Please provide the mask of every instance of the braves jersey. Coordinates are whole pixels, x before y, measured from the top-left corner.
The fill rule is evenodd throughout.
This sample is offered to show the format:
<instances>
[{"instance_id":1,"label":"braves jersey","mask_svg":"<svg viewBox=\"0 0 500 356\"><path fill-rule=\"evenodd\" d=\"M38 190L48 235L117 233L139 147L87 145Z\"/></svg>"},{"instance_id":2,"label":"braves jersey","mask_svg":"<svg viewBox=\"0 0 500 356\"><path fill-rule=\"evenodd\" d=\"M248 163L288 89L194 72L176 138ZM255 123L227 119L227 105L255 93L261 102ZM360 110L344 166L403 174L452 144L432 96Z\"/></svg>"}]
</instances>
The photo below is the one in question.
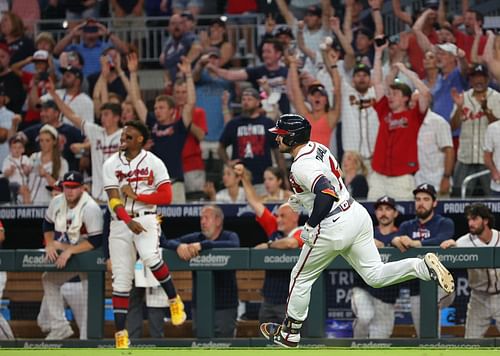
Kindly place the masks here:
<instances>
[{"instance_id":1,"label":"braves jersey","mask_svg":"<svg viewBox=\"0 0 500 356\"><path fill-rule=\"evenodd\" d=\"M481 269L477 268L471 269L467 269L468 275L468 280L470 288L474 290L494 294L500 293L500 268L483 268ZM487 243L483 242L477 235L467 234L460 237L456 242L456 247L500 247L500 234L498 230L492 229L492 239Z\"/></svg>"},{"instance_id":2,"label":"braves jersey","mask_svg":"<svg viewBox=\"0 0 500 356\"><path fill-rule=\"evenodd\" d=\"M339 201L333 204L331 211L335 209L342 203L351 197L341 177L341 171L338 163L327 147L316 142L310 141L300 149L292 164L289 179L294 192L302 205L306 209L310 215L313 209L315 196L314 189L315 185L322 176L327 178L339 197Z\"/></svg>"},{"instance_id":3,"label":"braves jersey","mask_svg":"<svg viewBox=\"0 0 500 356\"><path fill-rule=\"evenodd\" d=\"M156 156L150 152L143 150L131 161L128 161L124 152L117 152L104 163L103 172L103 178L104 190L113 189L118 189L127 212L133 215L145 211L156 212L156 206L128 198L121 193L121 187L127 184L131 186L135 194L150 194L155 192L159 186L170 181L170 177L164 163Z\"/></svg>"},{"instance_id":4,"label":"braves jersey","mask_svg":"<svg viewBox=\"0 0 500 356\"><path fill-rule=\"evenodd\" d=\"M420 240L423 246L439 246L444 241L448 239L453 238L455 229L453 220L442 216L438 214L435 214L429 221L424 224L421 224L418 218L402 222L399 228L399 236L406 235L415 240Z\"/></svg>"},{"instance_id":5,"label":"braves jersey","mask_svg":"<svg viewBox=\"0 0 500 356\"><path fill-rule=\"evenodd\" d=\"M107 199L103 185L103 175L102 171L103 163L111 156L118 151L120 144L120 140L122 129L120 129L110 135L107 135L106 130L100 126L86 121L82 121L82 131L89 140L91 144L92 178L92 196L96 199L104 201Z\"/></svg>"},{"instance_id":6,"label":"braves jersey","mask_svg":"<svg viewBox=\"0 0 500 356\"><path fill-rule=\"evenodd\" d=\"M68 207L64 212L62 208L65 198L64 194L60 194L51 200L45 214L45 220L50 226L54 225L54 239L60 242L76 245L84 239L94 236L103 234L103 215L101 209L97 203L90 197L85 204L80 209L74 208L72 209ZM72 226L76 222L80 225L79 234L79 240L75 241L69 238L66 231L70 230ZM58 231L55 225L56 220L59 219L59 214L62 214L65 213L66 227L65 231ZM84 192L85 196L88 193Z\"/></svg>"}]
</instances>

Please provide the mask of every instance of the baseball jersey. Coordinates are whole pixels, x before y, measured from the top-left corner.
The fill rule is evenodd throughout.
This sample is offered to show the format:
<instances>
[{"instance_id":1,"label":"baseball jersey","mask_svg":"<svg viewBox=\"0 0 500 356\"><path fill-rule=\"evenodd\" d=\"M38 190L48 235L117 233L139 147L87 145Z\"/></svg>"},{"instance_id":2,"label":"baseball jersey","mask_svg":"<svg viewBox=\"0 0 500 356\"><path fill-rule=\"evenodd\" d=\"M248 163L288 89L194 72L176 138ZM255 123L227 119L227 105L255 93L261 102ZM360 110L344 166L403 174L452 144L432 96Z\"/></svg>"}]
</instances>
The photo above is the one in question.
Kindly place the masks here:
<instances>
[{"instance_id":1,"label":"baseball jersey","mask_svg":"<svg viewBox=\"0 0 500 356\"><path fill-rule=\"evenodd\" d=\"M134 214L145 211L156 212L156 206L128 198L122 194L120 188L128 183L136 194L150 194L155 192L159 186L170 181L169 175L164 163L156 156L150 152L143 150L131 161L128 161L124 152L117 152L104 163L103 172L103 178L104 190L113 189L118 189L126 210L129 214ZM112 212L113 217L115 212Z\"/></svg>"},{"instance_id":2,"label":"baseball jersey","mask_svg":"<svg viewBox=\"0 0 500 356\"><path fill-rule=\"evenodd\" d=\"M419 169L415 176L416 186L427 182L439 188L444 172L445 154L442 149L453 146L450 124L441 116L429 110L418 133L418 155Z\"/></svg>"},{"instance_id":3,"label":"baseball jersey","mask_svg":"<svg viewBox=\"0 0 500 356\"><path fill-rule=\"evenodd\" d=\"M417 141L418 132L423 121L425 114L420 112L419 105L415 105L415 108L396 113L392 112L389 107L388 97L384 96L383 98L374 104L379 120L380 124L373 156L372 165L373 170L380 174L388 176L400 176L408 174L413 174L418 170Z\"/></svg>"},{"instance_id":4,"label":"baseball jersey","mask_svg":"<svg viewBox=\"0 0 500 356\"><path fill-rule=\"evenodd\" d=\"M92 180L92 196L96 199L104 201L107 199L103 186L102 171L103 163L115 153L119 150L122 129L119 129L112 134L108 135L103 127L93 123L85 121L82 121L82 132L87 137L91 144Z\"/></svg>"},{"instance_id":5,"label":"baseball jersey","mask_svg":"<svg viewBox=\"0 0 500 356\"><path fill-rule=\"evenodd\" d=\"M341 203L350 198L350 195L341 177L340 166L327 147L316 142L310 141L300 149L292 164L290 171L289 179L294 192L304 208L307 210L310 216L313 209L315 197L314 188L317 181L323 176L327 178L337 194L339 198L339 202L334 202L331 211L337 208Z\"/></svg>"},{"instance_id":6,"label":"baseball jersey","mask_svg":"<svg viewBox=\"0 0 500 356\"><path fill-rule=\"evenodd\" d=\"M458 161L465 164L484 164L483 148L485 135L488 124L488 120L486 115L481 107L481 105L473 95L473 88L464 93L464 104L462 110L462 117L461 128L457 158ZM495 117L500 117L500 93L488 87L486 96L487 98L487 108L490 109ZM451 115L453 116L458 107L455 104Z\"/></svg>"},{"instance_id":7,"label":"baseball jersey","mask_svg":"<svg viewBox=\"0 0 500 356\"><path fill-rule=\"evenodd\" d=\"M87 200L80 210L76 207L72 209L68 207L65 212L62 209L65 198L64 194L60 194L51 200L45 214L45 219L47 223L54 225L59 214L64 213L66 214L66 227L65 231L58 231L54 228L54 239L60 242L74 245L91 236L101 235L103 231L103 215L99 205L91 198L85 200ZM75 222L80 226L79 232L80 230L79 240L75 241L69 239L66 232ZM81 196L88 195L88 193L84 192Z\"/></svg>"},{"instance_id":8,"label":"baseball jersey","mask_svg":"<svg viewBox=\"0 0 500 356\"><path fill-rule=\"evenodd\" d=\"M492 152L492 159L494 164L497 169L500 169L500 140L498 139L500 136L500 121L496 121L488 125L486 132L484 143L483 150L488 152ZM500 192L500 184L491 179L490 187L493 191Z\"/></svg>"},{"instance_id":9,"label":"baseball jersey","mask_svg":"<svg viewBox=\"0 0 500 356\"><path fill-rule=\"evenodd\" d=\"M500 293L500 269L488 268L472 268L467 269L468 275L468 280L470 288L474 290L495 294ZM488 244L484 242L476 235L468 234L464 235L457 239L456 244L457 247L500 247L500 233L498 230L492 229L492 238Z\"/></svg>"},{"instance_id":10,"label":"baseball jersey","mask_svg":"<svg viewBox=\"0 0 500 356\"><path fill-rule=\"evenodd\" d=\"M399 236L406 235L415 240L420 240L423 246L439 246L444 241L448 239L453 238L455 229L453 220L435 213L434 216L429 221L424 224L421 224L418 218L416 218L402 222L399 228Z\"/></svg>"}]
</instances>

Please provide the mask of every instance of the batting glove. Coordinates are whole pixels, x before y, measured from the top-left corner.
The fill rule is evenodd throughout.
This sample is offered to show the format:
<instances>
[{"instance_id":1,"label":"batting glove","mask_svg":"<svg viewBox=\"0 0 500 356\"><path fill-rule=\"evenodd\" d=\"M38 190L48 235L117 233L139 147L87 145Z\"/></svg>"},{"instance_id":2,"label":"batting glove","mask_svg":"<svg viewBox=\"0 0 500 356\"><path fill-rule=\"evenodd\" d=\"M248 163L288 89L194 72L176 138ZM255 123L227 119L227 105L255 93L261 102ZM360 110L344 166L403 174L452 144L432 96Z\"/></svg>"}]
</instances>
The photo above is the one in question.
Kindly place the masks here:
<instances>
[{"instance_id":1,"label":"batting glove","mask_svg":"<svg viewBox=\"0 0 500 356\"><path fill-rule=\"evenodd\" d=\"M293 194L289 197L288 202L288 203L292 209L293 210L298 213L302 210L302 206L298 197L294 194Z\"/></svg>"},{"instance_id":2,"label":"batting glove","mask_svg":"<svg viewBox=\"0 0 500 356\"><path fill-rule=\"evenodd\" d=\"M300 236L303 241L305 245L309 246L311 248L313 247L315 238L316 238L317 232L317 228L315 227L311 227L309 224L305 223L302 229L301 234Z\"/></svg>"}]
</instances>

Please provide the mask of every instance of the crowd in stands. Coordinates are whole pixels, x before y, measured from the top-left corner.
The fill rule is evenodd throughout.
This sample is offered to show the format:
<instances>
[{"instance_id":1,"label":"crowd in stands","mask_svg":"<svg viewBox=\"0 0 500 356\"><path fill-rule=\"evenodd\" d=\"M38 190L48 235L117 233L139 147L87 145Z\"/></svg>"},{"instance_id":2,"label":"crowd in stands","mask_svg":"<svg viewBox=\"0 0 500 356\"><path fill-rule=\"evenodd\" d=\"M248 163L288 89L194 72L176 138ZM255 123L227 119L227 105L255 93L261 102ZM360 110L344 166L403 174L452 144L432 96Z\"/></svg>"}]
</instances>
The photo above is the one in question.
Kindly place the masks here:
<instances>
[{"instance_id":1,"label":"crowd in stands","mask_svg":"<svg viewBox=\"0 0 500 356\"><path fill-rule=\"evenodd\" d=\"M417 184L429 183L437 187L440 197L459 196L464 179L470 174L490 170L467 189L468 195L500 195L500 140L496 139L500 124L500 96L498 89L500 54L500 37L484 29L484 16L465 0L461 1L462 13L450 14L442 0L424 0L418 10L403 9L398 0L355 0L335 1L224 1L213 4L203 1L114 0L108 3L100 1L0 1L3 11L0 25L0 159L3 177L9 180L10 192L4 201L26 204L49 204L51 187L70 169L82 171L94 199L105 201L100 170L106 158L118 150L122 124L137 118L146 123L153 135L147 147L164 161L174 184L174 203L196 200L246 202L241 180L231 171L236 163L243 163L250 172L256 192L265 200L284 200L288 195L287 167L291 158L278 152L273 135L268 132L280 114L295 112L307 118L312 126L311 139L329 147L342 163L344 178L354 198L375 200L387 193L397 199L410 199ZM140 85L140 54L134 38L116 34L125 27L144 27L144 16L169 16L166 41L158 60L158 76L164 77L164 91L149 104ZM258 33L255 65L235 60L235 40L229 40L230 31L242 20L225 15L262 13L265 22L249 29ZM60 18L67 21L66 35L57 37L51 32L40 32L39 20ZM383 9L408 27L406 31L388 34L384 29ZM196 17L208 11L226 14L207 20L201 28ZM100 17L111 17L107 28Z\"/></svg>"}]
</instances>

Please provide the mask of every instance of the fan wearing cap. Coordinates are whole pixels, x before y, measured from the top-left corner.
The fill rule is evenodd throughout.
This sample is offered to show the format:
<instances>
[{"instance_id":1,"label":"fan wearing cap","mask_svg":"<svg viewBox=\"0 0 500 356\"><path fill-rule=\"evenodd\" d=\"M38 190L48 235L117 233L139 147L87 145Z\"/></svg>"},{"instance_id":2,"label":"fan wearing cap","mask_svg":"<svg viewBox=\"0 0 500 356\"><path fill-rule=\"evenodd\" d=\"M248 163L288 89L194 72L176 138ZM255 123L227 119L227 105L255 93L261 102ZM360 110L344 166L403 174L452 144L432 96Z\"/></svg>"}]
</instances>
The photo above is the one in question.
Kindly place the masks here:
<instances>
[{"instance_id":1,"label":"fan wearing cap","mask_svg":"<svg viewBox=\"0 0 500 356\"><path fill-rule=\"evenodd\" d=\"M61 89L54 90L58 96L81 118L86 121L94 122L94 104L91 98L87 94L82 91L83 74L80 68L73 66L70 66L60 69L63 74L61 82ZM45 89L47 93L41 97L33 91L31 91L30 96L31 105L38 107L45 101L54 99L48 91L55 87L54 83L49 77L49 80L45 82ZM62 119L65 123L73 125L72 121L67 117L63 115Z\"/></svg>"},{"instance_id":2,"label":"fan wearing cap","mask_svg":"<svg viewBox=\"0 0 500 356\"><path fill-rule=\"evenodd\" d=\"M199 36L201 45L204 51L206 51L212 48L216 48L219 50L220 66L225 68L229 68L229 62L232 58L235 51L234 47L230 41L229 43L226 26L226 21L221 18L217 18L212 20L210 24L208 33L208 35L206 31L200 31Z\"/></svg>"},{"instance_id":3,"label":"fan wearing cap","mask_svg":"<svg viewBox=\"0 0 500 356\"><path fill-rule=\"evenodd\" d=\"M48 204L52 197L46 186L53 186L57 181L62 179L64 174L68 171L68 162L61 156L59 140L59 135L56 129L49 124L45 124L39 131L39 139L40 151L32 154L30 158L33 163L33 168L30 173L27 185L21 186L20 193L23 198L23 203L28 204Z\"/></svg>"},{"instance_id":4,"label":"fan wearing cap","mask_svg":"<svg viewBox=\"0 0 500 356\"><path fill-rule=\"evenodd\" d=\"M27 88L28 96L26 99L26 105L28 109L24 117L23 126L28 126L36 122L40 121L40 112L38 107L33 106L33 101L30 97L40 97L44 90L44 86L50 75L54 81L55 79L54 69L49 60L50 53L45 50L38 50L22 61L16 63L11 66L12 71L21 78L23 85ZM25 70L26 65L33 64L34 72ZM32 90L36 92L32 94Z\"/></svg>"},{"instance_id":5,"label":"fan wearing cap","mask_svg":"<svg viewBox=\"0 0 500 356\"><path fill-rule=\"evenodd\" d=\"M382 56L384 49L388 46L387 42L381 46L376 46L375 64L373 74L373 80L376 102L373 107L377 113L379 121L379 128L372 163L373 172L370 177L369 182L370 188L368 198L373 200L380 196L389 194L398 199L408 199L415 185L414 175L418 170L417 140L418 132L427 112L431 97L429 89L418 77L415 73L408 69L404 64L399 62L395 64L390 76L383 81L382 76ZM411 81L413 85L419 92L418 103L410 109L410 102L412 94L411 88L405 83L394 79L398 72L405 74Z\"/></svg>"},{"instance_id":6,"label":"fan wearing cap","mask_svg":"<svg viewBox=\"0 0 500 356\"><path fill-rule=\"evenodd\" d=\"M465 323L465 333L464 337L467 339L479 339L485 337L488 330L491 324L492 320L498 320L498 315L497 311L500 307L499 295L500 285L500 268L467 268L470 296L467 307L467 313ZM495 228L495 216L490 207L482 203L474 203L465 207L464 212L464 216L467 221L468 229L468 233L459 237L456 241L453 239L446 240L441 244L441 248L446 249L453 247L466 248L472 253L474 248L490 248L500 246L500 231ZM498 324L496 328L498 331Z\"/></svg>"},{"instance_id":7,"label":"fan wearing cap","mask_svg":"<svg viewBox=\"0 0 500 356\"><path fill-rule=\"evenodd\" d=\"M219 140L219 146L218 153L223 162L229 165L239 162L244 164L252 174L253 182L259 194L265 195L265 188L263 182L263 175L266 168L273 165L272 155L281 170L285 173L285 164L283 156L279 152L274 137L268 130L274 126L274 122L270 119L262 114L260 108L260 96L256 89L252 88L246 88L242 94L242 112L240 116L234 118L227 123ZM227 153L226 148L232 146L232 155L230 159Z\"/></svg>"},{"instance_id":8,"label":"fan wearing cap","mask_svg":"<svg viewBox=\"0 0 500 356\"><path fill-rule=\"evenodd\" d=\"M288 56L289 66L289 78L292 91L291 101L298 114L306 118L311 123L311 139L328 147L330 146L331 133L336 126L338 122L340 114L341 90L341 81L339 73L336 67L337 63L337 57L334 58L333 67L331 71L329 71L331 80L333 87L333 99L334 105L330 107L328 94L322 83L317 81L308 87L307 100L307 104L301 89L300 86L297 64L297 60L295 56ZM308 104L311 109L306 105Z\"/></svg>"},{"instance_id":9,"label":"fan wearing cap","mask_svg":"<svg viewBox=\"0 0 500 356\"><path fill-rule=\"evenodd\" d=\"M6 103L6 107L14 113L21 113L24 102L26 97L26 93L21 80L14 72L10 70L10 62L11 54L8 45L4 42L0 42L0 86L3 86L3 90L5 94L9 99L8 103Z\"/></svg>"},{"instance_id":10,"label":"fan wearing cap","mask_svg":"<svg viewBox=\"0 0 500 356\"><path fill-rule=\"evenodd\" d=\"M423 183L413 190L416 218L405 221L399 226L399 234L392 239L391 243L403 253L413 248L432 246L438 246L444 241L453 237L455 232L455 226L453 220L436 213L435 210L438 205L436 188L431 184ZM420 335L420 306L419 287L418 283L410 282L410 289L412 308L412 316L417 335Z\"/></svg>"},{"instance_id":11,"label":"fan wearing cap","mask_svg":"<svg viewBox=\"0 0 500 356\"><path fill-rule=\"evenodd\" d=\"M454 103L451 121L452 129L460 129L459 144L456 164L453 179L453 183L452 196L460 196L461 186L466 176L478 172L488 169L485 164L483 150L485 143L485 134L488 126L496 121L500 118L500 93L494 89L488 87L490 79L488 71L485 65L481 64L476 64L470 69L469 76L469 83L471 88L463 93L452 91L452 95ZM483 194L489 195L490 180L487 176L482 176L479 181ZM469 185L467 189L467 194L473 193L478 181L476 180L474 184Z\"/></svg>"},{"instance_id":12,"label":"fan wearing cap","mask_svg":"<svg viewBox=\"0 0 500 356\"><path fill-rule=\"evenodd\" d=\"M81 54L85 61L82 71L82 75L86 77L101 70L100 61L100 57L105 49L112 45L122 53L128 53L128 45L115 34L99 22L92 18L88 18L80 23L76 26L69 28L67 34L60 40L56 44L54 48L54 55L59 56L62 52L75 51ZM72 43L74 39L81 39L75 43Z\"/></svg>"},{"instance_id":13,"label":"fan wearing cap","mask_svg":"<svg viewBox=\"0 0 500 356\"><path fill-rule=\"evenodd\" d=\"M331 32L329 26L329 17L333 14L330 2L326 0L321 0L321 4L308 6L303 19L301 19L305 25L303 28L299 27L299 19L296 18L290 10L285 0L277 0L276 3L281 14L284 18L287 24L295 34L302 32L304 41L311 50L315 52L320 52L320 45L324 37L331 35Z\"/></svg>"},{"instance_id":14,"label":"fan wearing cap","mask_svg":"<svg viewBox=\"0 0 500 356\"><path fill-rule=\"evenodd\" d=\"M400 284L389 286L382 289L372 288L362 281L358 274L354 274L354 287L352 291L351 306L356 318L353 324L353 338L387 339L391 337L393 330L395 318L395 303L399 295ZM396 219L399 213L396 207L396 203L394 199L388 196L378 198L374 205L376 221L378 225L374 229L374 240L377 248L390 247L391 241L398 233L398 229L395 224Z\"/></svg>"},{"instance_id":15,"label":"fan wearing cap","mask_svg":"<svg viewBox=\"0 0 500 356\"><path fill-rule=\"evenodd\" d=\"M78 171L68 171L61 180L63 193L56 196L50 201L43 224L43 233L45 244L45 252L47 260L55 264L58 269L63 269L73 255L89 251L101 245L103 226L103 214L99 206L84 189L83 182L83 176ZM42 282L44 290L44 298L40 312L43 317L39 319L48 330L47 340L61 340L69 337L74 333L64 315L64 302L62 304L61 285L75 277L80 277L82 288L82 294L80 298L87 300L88 287L87 274L76 272L45 272L42 276ZM87 303L83 302L80 310L73 310L80 332L80 339L87 339Z\"/></svg>"}]
</instances>

